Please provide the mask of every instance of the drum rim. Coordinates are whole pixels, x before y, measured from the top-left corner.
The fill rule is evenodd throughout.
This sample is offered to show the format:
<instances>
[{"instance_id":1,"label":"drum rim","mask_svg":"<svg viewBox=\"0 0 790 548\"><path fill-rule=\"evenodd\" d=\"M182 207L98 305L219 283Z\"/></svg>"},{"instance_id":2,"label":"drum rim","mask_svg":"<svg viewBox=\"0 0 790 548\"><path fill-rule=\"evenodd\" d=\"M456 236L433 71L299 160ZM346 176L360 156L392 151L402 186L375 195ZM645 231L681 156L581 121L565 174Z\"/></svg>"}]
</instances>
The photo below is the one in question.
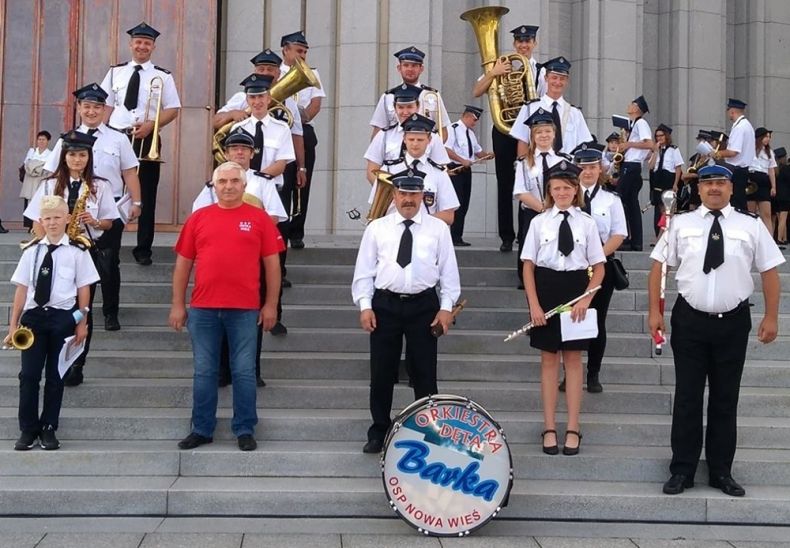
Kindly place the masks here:
<instances>
[{"instance_id":1,"label":"drum rim","mask_svg":"<svg viewBox=\"0 0 790 548\"><path fill-rule=\"evenodd\" d=\"M500 513L503 508L507 506L514 482L513 455L508 442L507 437L498 421L494 419L487 410L476 402L466 397L447 393L442 393L424 397L406 406L393 420L386 434L380 459L381 478L388 504L401 520L426 536L457 538L468 536L485 525ZM410 521L399 509L389 495L389 490L384 472L386 456L390 447L390 443L393 437L405 421L419 410L432 407L434 403L456 403L470 408L486 417L498 431L507 450L509 463L509 477L507 486L501 501L491 515L474 526L455 533L445 533L429 530Z\"/></svg>"}]
</instances>

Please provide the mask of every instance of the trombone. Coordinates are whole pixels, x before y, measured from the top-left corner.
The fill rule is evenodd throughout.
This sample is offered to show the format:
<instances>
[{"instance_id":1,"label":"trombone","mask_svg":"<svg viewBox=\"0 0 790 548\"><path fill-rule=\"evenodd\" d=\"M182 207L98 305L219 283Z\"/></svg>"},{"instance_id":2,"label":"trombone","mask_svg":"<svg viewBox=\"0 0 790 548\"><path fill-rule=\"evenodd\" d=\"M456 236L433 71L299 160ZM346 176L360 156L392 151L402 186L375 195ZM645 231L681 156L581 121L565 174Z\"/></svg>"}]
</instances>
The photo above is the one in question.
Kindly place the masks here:
<instances>
[{"instance_id":1,"label":"trombone","mask_svg":"<svg viewBox=\"0 0 790 548\"><path fill-rule=\"evenodd\" d=\"M442 103L441 95L436 91L429 91L427 90L423 92L420 103L421 114L432 119L435 123L435 128L440 137L443 139L443 131L441 107ZM431 107L435 105L435 109ZM430 102L432 105L428 106Z\"/></svg>"},{"instance_id":2,"label":"trombone","mask_svg":"<svg viewBox=\"0 0 790 548\"><path fill-rule=\"evenodd\" d=\"M143 148L141 144L138 160L164 163L160 158L159 149L159 134L161 111L163 84L163 80L160 76L156 76L151 79L150 84L149 91L146 102L145 113L143 123L149 121L149 113L154 96L156 93L156 107L154 119L154 126L152 130L152 135L151 144L147 154L143 156ZM135 138L133 134L131 142L133 149L135 144ZM137 169L139 174L139 164Z\"/></svg>"}]
</instances>

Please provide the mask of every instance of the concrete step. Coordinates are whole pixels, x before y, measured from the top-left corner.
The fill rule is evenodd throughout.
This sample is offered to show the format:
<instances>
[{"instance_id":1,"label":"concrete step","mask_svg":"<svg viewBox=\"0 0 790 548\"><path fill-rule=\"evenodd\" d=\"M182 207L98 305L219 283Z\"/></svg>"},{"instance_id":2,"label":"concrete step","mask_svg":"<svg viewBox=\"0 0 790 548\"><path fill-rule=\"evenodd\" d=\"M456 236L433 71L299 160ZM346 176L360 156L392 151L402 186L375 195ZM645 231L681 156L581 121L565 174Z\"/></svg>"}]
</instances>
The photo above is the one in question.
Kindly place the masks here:
<instances>
[{"instance_id":1,"label":"concrete step","mask_svg":"<svg viewBox=\"0 0 790 548\"><path fill-rule=\"evenodd\" d=\"M183 438L190 430L190 408L70 408L62 409L58 434L61 439L108 440L175 440ZM256 435L261 440L298 441L364 441L370 422L369 411L362 409L258 409L259 422ZM669 446L671 417L667 414L657 415L637 414L583 413L582 428L586 443L604 445ZM784 449L790 447L790 424L786 418L754 417L741 417L738 422L739 428L738 445L743 448ZM499 411L492 414L507 434L511 443L531 443L539 439L543 426L542 413L530 412ZM19 434L16 407L0 407L0 439L16 439ZM231 409L219 408L215 439L223 440L232 439L229 423Z\"/></svg>"},{"instance_id":2,"label":"concrete step","mask_svg":"<svg viewBox=\"0 0 790 548\"><path fill-rule=\"evenodd\" d=\"M118 476L251 477L295 477L376 478L381 473L378 459L362 453L359 442L264 441L255 452L240 452L233 441L219 441L192 451L179 451L175 440L159 441L98 441L70 440L57 452L33 450L21 454L11 449L15 440L0 440L0 466L8 476L32 476L51 475L74 476ZM519 480L584 480L594 469L596 480L603 481L661 482L665 480L669 463L669 449L664 447L645 447L594 445L585 444L577 459L562 459L543 454L538 443L509 445ZM746 485L790 485L790 450L743 449L738 451L733 475ZM707 467L703 460L697 475L697 481L704 484L707 477Z\"/></svg>"}]
</instances>

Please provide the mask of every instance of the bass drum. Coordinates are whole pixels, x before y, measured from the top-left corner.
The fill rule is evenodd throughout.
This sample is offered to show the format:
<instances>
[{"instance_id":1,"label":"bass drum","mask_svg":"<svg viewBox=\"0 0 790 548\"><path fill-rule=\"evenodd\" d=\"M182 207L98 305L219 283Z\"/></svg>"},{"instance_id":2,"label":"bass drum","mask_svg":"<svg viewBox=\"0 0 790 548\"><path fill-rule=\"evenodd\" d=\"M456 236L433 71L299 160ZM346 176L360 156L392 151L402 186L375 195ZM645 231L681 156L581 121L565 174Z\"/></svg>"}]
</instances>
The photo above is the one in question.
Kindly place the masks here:
<instances>
[{"instance_id":1,"label":"bass drum","mask_svg":"<svg viewBox=\"0 0 790 548\"><path fill-rule=\"evenodd\" d=\"M453 395L435 395L418 400L403 410L395 419L386 437L381 461L382 479L390 505L401 518L423 534L437 536L464 536L483 526L506 506L513 482L512 457L503 430L485 409L467 398Z\"/></svg>"}]
</instances>

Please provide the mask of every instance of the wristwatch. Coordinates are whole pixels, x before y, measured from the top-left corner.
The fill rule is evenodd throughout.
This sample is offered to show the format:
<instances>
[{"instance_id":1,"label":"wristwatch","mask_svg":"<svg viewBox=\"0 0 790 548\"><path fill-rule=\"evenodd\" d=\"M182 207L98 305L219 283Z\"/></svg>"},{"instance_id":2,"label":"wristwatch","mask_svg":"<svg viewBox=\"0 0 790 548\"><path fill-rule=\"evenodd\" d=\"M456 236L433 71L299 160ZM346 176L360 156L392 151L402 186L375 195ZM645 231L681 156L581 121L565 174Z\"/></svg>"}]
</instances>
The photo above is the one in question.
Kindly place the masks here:
<instances>
[{"instance_id":1,"label":"wristwatch","mask_svg":"<svg viewBox=\"0 0 790 548\"><path fill-rule=\"evenodd\" d=\"M297 169L299 170L298 171L302 172L306 172L307 171L306 167L301 167Z\"/></svg>"},{"instance_id":2,"label":"wristwatch","mask_svg":"<svg viewBox=\"0 0 790 548\"><path fill-rule=\"evenodd\" d=\"M132 204L134 206L140 207L142 206L142 202L140 201L133 201Z\"/></svg>"}]
</instances>

